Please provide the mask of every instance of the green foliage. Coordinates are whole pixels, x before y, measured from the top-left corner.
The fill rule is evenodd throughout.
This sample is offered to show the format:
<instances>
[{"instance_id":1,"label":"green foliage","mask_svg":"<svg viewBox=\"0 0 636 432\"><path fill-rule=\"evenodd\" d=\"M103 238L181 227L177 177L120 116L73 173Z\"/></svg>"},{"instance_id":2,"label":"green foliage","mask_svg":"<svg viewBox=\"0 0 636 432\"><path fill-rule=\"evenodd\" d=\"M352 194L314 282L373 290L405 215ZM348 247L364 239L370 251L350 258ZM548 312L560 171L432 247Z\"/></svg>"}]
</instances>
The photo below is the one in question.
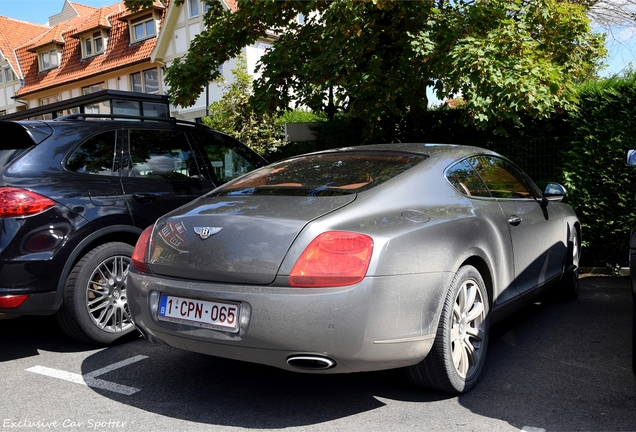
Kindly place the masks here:
<instances>
[{"instance_id":1,"label":"green foliage","mask_svg":"<svg viewBox=\"0 0 636 432\"><path fill-rule=\"evenodd\" d=\"M310 111L304 110L295 110L291 111L286 111L279 115L277 121L281 123L302 123L323 122L327 120L324 113L315 113Z\"/></svg>"},{"instance_id":2,"label":"green foliage","mask_svg":"<svg viewBox=\"0 0 636 432\"><path fill-rule=\"evenodd\" d=\"M214 129L228 134L245 143L258 153L267 158L285 144L284 137L284 125L274 116L267 114L262 115L255 113L249 102L252 86L252 80L251 75L247 73L244 56L237 57L237 67L231 71L235 80L229 84L221 80L217 80L218 85L223 88L223 95L221 100L211 104L209 108L209 116L202 119L203 123Z\"/></svg>"},{"instance_id":3,"label":"green foliage","mask_svg":"<svg viewBox=\"0 0 636 432\"><path fill-rule=\"evenodd\" d=\"M570 193L570 202L582 222L584 252L582 256L583 264L598 266L621 264L627 265L630 228L636 219L636 170L625 166L625 154L627 149L636 146L636 77L629 75L625 77L590 83L580 88L579 109L570 115L569 121L571 128L571 144L566 156L564 166L564 182Z\"/></svg>"},{"instance_id":4,"label":"green foliage","mask_svg":"<svg viewBox=\"0 0 636 432\"><path fill-rule=\"evenodd\" d=\"M241 52L244 47L274 32L273 47L261 58L261 77L256 81L252 102L259 112L275 113L293 106L305 106L316 112L341 113L362 123L364 140L394 141L428 109L426 90L433 87L441 100L461 94L466 102L464 121L484 130L495 126L496 133L503 133L502 121L518 122L521 112L540 119L564 110L573 109L576 101L573 85L593 73L604 52L602 37L591 33L583 5L557 0L422 1L350 0L331 1L238 1L239 9L233 13L224 9L220 1L210 0L204 30L194 39L187 56L176 60L168 69L166 78L172 103L183 106L192 105L207 83L218 76L218 67ZM297 24L297 14L304 14L305 24Z\"/></svg>"}]
</instances>

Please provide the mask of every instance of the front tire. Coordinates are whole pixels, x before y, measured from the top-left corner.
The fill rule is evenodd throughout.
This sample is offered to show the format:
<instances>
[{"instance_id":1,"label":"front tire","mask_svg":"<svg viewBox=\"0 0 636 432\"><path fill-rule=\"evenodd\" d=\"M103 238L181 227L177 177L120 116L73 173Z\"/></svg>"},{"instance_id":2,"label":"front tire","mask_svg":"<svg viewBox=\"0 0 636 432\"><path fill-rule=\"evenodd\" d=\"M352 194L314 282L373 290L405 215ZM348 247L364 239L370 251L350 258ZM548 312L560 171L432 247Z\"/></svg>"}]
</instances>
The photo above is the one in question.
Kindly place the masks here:
<instances>
[{"instance_id":1,"label":"front tire","mask_svg":"<svg viewBox=\"0 0 636 432\"><path fill-rule=\"evenodd\" d=\"M489 328L489 300L483 279L480 274L474 267L467 265L460 268L449 287L442 310L435 340L431 351L423 361L406 369L407 376L414 384L454 394L464 393L471 389L478 381L483 369L487 351Z\"/></svg>"},{"instance_id":2,"label":"front tire","mask_svg":"<svg viewBox=\"0 0 636 432\"><path fill-rule=\"evenodd\" d=\"M63 330L71 337L81 342L93 344L108 345L120 338L136 331L128 309L126 286L125 282L131 262L131 257L134 247L126 243L112 242L97 247L86 254L75 266L69 275L64 291L62 305L55 317Z\"/></svg>"}]
</instances>

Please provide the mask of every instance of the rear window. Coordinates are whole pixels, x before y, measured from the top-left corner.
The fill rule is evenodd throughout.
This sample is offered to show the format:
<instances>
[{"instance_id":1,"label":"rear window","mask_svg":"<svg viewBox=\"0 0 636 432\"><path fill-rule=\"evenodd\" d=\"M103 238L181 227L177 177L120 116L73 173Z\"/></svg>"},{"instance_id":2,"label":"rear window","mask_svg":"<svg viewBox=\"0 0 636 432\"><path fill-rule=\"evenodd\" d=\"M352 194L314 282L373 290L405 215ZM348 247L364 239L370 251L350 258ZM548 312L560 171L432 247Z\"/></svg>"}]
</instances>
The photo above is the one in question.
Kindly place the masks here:
<instances>
[{"instance_id":1,"label":"rear window","mask_svg":"<svg viewBox=\"0 0 636 432\"><path fill-rule=\"evenodd\" d=\"M27 150L47 138L52 134L52 129L47 125L43 123L21 123L6 121L0 121L0 135L2 138L0 141L0 167L4 167L22 154Z\"/></svg>"},{"instance_id":2,"label":"rear window","mask_svg":"<svg viewBox=\"0 0 636 432\"><path fill-rule=\"evenodd\" d=\"M253 172L216 190L218 195L285 195L322 196L354 194L370 189L391 179L413 167L428 156L406 153L355 151L307 155L278 162Z\"/></svg>"}]
</instances>

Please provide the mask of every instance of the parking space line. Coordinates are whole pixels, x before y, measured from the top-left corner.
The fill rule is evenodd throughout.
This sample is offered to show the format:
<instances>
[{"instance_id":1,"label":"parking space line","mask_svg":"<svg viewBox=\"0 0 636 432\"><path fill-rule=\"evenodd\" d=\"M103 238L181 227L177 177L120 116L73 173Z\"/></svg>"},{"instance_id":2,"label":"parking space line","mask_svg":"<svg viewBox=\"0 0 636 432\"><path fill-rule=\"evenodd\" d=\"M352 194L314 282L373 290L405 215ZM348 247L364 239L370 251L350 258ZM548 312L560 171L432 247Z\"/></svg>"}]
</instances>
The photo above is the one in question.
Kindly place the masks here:
<instances>
[{"instance_id":1,"label":"parking space line","mask_svg":"<svg viewBox=\"0 0 636 432\"><path fill-rule=\"evenodd\" d=\"M89 373L84 375L86 377L94 378L101 375L131 364L142 360L148 358L148 356L140 355L124 360L105 367Z\"/></svg>"},{"instance_id":2,"label":"parking space line","mask_svg":"<svg viewBox=\"0 0 636 432\"><path fill-rule=\"evenodd\" d=\"M148 356L140 355L112 364L89 373L83 375L37 365L25 370L27 371L79 384L110 391L126 395L131 395L141 390L140 389L111 382L96 378L96 377L126 366L147 358Z\"/></svg>"}]
</instances>

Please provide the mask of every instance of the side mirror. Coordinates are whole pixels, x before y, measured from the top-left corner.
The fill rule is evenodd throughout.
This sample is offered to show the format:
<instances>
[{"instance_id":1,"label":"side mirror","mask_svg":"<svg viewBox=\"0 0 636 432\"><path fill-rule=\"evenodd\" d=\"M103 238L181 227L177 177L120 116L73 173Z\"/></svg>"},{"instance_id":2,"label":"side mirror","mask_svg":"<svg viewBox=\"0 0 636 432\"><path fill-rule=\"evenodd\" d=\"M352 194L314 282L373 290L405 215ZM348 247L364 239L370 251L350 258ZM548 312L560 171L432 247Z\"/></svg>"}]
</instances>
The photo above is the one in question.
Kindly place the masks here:
<instances>
[{"instance_id":1,"label":"side mirror","mask_svg":"<svg viewBox=\"0 0 636 432\"><path fill-rule=\"evenodd\" d=\"M568 196L567 189L563 185L556 183L548 183L545 187L543 193L544 198L546 198L551 201L561 201Z\"/></svg>"},{"instance_id":2,"label":"side mirror","mask_svg":"<svg viewBox=\"0 0 636 432\"><path fill-rule=\"evenodd\" d=\"M628 149L626 153L626 165L631 167L635 167L636 165L636 149Z\"/></svg>"}]
</instances>

